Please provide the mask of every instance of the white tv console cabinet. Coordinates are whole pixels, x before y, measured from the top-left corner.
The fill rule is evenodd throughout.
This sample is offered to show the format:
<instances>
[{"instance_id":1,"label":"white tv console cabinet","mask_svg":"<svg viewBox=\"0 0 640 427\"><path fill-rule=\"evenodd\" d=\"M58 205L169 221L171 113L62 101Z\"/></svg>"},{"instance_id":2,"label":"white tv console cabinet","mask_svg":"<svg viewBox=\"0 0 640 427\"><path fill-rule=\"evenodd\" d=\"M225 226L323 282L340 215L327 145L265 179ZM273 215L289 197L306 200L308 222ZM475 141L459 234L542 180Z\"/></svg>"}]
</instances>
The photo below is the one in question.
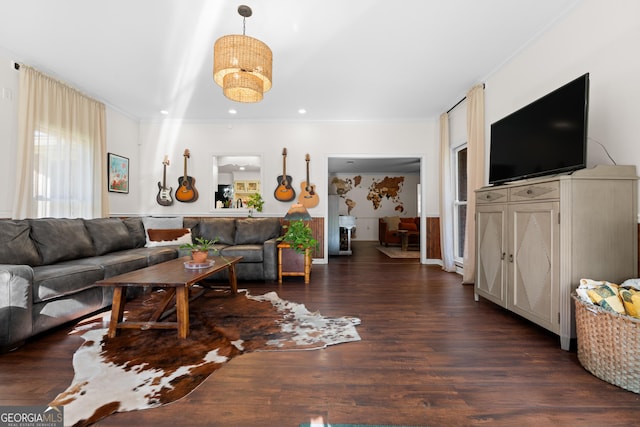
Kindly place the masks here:
<instances>
[{"instance_id":1,"label":"white tv console cabinet","mask_svg":"<svg viewBox=\"0 0 640 427\"><path fill-rule=\"evenodd\" d=\"M562 349L569 350L571 338L575 338L575 319L571 293L577 286L582 277L619 283L627 278L636 277L638 260L637 247L637 178L635 166L601 166L577 171L570 175L547 177L498 186L484 187L476 191L476 264L475 301L481 296L559 335Z\"/></svg>"}]
</instances>

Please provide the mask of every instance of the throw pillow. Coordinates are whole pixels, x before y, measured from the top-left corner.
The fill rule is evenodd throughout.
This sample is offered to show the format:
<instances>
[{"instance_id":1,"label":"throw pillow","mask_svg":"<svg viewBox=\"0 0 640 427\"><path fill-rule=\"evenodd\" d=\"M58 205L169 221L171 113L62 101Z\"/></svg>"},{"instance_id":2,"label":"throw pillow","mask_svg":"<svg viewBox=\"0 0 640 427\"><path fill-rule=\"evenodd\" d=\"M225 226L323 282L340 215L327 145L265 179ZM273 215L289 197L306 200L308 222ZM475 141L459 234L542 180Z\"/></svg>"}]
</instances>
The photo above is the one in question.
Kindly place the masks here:
<instances>
[{"instance_id":1,"label":"throw pillow","mask_svg":"<svg viewBox=\"0 0 640 427\"><path fill-rule=\"evenodd\" d=\"M397 231L400 223L400 218L396 216L392 217L384 217L384 220L387 225L387 231Z\"/></svg>"},{"instance_id":2,"label":"throw pillow","mask_svg":"<svg viewBox=\"0 0 640 427\"><path fill-rule=\"evenodd\" d=\"M177 229L148 229L149 243L145 246L152 247L188 244L193 243L192 239L191 230L187 228L181 228Z\"/></svg>"},{"instance_id":3,"label":"throw pillow","mask_svg":"<svg viewBox=\"0 0 640 427\"><path fill-rule=\"evenodd\" d=\"M40 256L33 242L30 238L30 226L28 222L24 220L5 220L0 222L0 264L23 264L32 266L36 266L41 264Z\"/></svg>"},{"instance_id":4,"label":"throw pillow","mask_svg":"<svg viewBox=\"0 0 640 427\"><path fill-rule=\"evenodd\" d=\"M178 229L183 228L183 217L144 217L142 220L144 226L146 242L145 246L149 248L150 241L148 233L148 229Z\"/></svg>"},{"instance_id":5,"label":"throw pillow","mask_svg":"<svg viewBox=\"0 0 640 427\"><path fill-rule=\"evenodd\" d=\"M627 314L636 318L640 318L640 293L634 289L627 289L621 288L619 293Z\"/></svg>"},{"instance_id":6,"label":"throw pillow","mask_svg":"<svg viewBox=\"0 0 640 427\"><path fill-rule=\"evenodd\" d=\"M621 314L625 314L626 311L622 302L619 296L618 286L615 284L606 282L605 284L596 288L587 290L587 292L593 303L597 304L606 310L615 312Z\"/></svg>"}]
</instances>

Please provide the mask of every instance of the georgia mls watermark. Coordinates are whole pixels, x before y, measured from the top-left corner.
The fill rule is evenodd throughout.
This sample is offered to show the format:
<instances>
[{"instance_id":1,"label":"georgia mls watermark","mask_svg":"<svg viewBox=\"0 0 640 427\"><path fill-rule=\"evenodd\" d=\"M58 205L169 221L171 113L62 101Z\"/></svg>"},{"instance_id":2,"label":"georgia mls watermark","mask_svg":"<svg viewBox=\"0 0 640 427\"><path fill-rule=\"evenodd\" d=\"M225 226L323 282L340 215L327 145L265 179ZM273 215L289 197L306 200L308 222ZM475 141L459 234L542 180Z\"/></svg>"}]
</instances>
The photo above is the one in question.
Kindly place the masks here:
<instances>
[{"instance_id":1,"label":"georgia mls watermark","mask_svg":"<svg viewBox=\"0 0 640 427\"><path fill-rule=\"evenodd\" d=\"M63 406L48 406L0 406L0 427L63 427L64 415Z\"/></svg>"}]
</instances>

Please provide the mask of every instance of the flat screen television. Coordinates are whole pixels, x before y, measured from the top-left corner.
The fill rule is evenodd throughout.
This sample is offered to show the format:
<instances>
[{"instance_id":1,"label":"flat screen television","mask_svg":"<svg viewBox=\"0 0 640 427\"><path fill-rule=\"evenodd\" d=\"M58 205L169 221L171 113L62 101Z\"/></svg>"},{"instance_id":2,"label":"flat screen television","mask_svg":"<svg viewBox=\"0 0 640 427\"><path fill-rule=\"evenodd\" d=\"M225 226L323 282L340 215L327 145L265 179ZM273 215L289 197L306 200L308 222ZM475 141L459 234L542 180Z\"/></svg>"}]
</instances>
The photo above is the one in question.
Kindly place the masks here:
<instances>
[{"instance_id":1,"label":"flat screen television","mask_svg":"<svg viewBox=\"0 0 640 427\"><path fill-rule=\"evenodd\" d=\"M491 125L489 176L489 184L501 184L512 181L541 176L575 171L586 167L589 90L589 73L570 82Z\"/></svg>"}]
</instances>

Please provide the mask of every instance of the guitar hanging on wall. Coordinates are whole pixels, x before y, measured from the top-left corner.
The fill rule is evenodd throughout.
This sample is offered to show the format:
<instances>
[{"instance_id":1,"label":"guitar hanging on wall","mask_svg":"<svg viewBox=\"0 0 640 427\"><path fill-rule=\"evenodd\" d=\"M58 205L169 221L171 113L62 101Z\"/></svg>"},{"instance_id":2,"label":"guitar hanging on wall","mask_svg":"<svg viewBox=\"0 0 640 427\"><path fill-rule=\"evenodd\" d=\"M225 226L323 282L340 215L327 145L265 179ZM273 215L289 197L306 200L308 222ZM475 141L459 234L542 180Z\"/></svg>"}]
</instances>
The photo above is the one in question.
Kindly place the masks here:
<instances>
[{"instance_id":1,"label":"guitar hanging on wall","mask_svg":"<svg viewBox=\"0 0 640 427\"><path fill-rule=\"evenodd\" d=\"M166 182L166 168L170 163L166 155L163 162L163 178L162 183L158 182L158 186L159 190L156 199L158 204L165 206L169 206L173 204L173 200L171 196L172 191L172 187L167 187Z\"/></svg>"},{"instance_id":2,"label":"guitar hanging on wall","mask_svg":"<svg viewBox=\"0 0 640 427\"><path fill-rule=\"evenodd\" d=\"M305 158L306 164L306 181L301 182L301 191L299 196L298 201L301 204L306 208L311 208L317 206L319 202L319 197L315 190L315 185L310 184L309 171L310 155L306 154Z\"/></svg>"},{"instance_id":3,"label":"guitar hanging on wall","mask_svg":"<svg viewBox=\"0 0 640 427\"><path fill-rule=\"evenodd\" d=\"M284 147L282 152L283 160L283 173L277 179L278 185L274 192L274 197L279 201L283 202L287 202L295 199L296 194L294 189L291 187L292 177L286 174L286 159L287 151Z\"/></svg>"},{"instance_id":4,"label":"guitar hanging on wall","mask_svg":"<svg viewBox=\"0 0 640 427\"><path fill-rule=\"evenodd\" d=\"M176 191L175 194L176 199L181 202L195 202L198 198L198 193L195 187L195 178L187 175L187 160L190 156L190 153L188 149L185 149L183 156L184 156L184 176L178 178L179 186Z\"/></svg>"}]
</instances>

